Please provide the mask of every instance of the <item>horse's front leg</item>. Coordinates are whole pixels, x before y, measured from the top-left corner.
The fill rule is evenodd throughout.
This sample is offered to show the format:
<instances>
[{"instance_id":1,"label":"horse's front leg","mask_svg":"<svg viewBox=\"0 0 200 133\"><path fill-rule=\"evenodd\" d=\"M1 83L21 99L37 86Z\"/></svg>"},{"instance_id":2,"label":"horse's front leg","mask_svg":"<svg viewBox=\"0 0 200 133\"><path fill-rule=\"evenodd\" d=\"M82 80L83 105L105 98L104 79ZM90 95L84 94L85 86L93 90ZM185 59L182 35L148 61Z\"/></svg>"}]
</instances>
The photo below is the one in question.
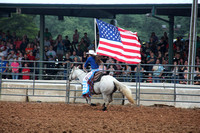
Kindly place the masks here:
<instances>
[{"instance_id":1,"label":"horse's front leg","mask_svg":"<svg viewBox=\"0 0 200 133\"><path fill-rule=\"evenodd\" d=\"M101 110L106 111L107 111L107 108L109 104L109 102L107 102L103 104L103 109Z\"/></svg>"},{"instance_id":2,"label":"horse's front leg","mask_svg":"<svg viewBox=\"0 0 200 133\"><path fill-rule=\"evenodd\" d=\"M96 106L96 104L91 103L91 98L90 97L86 97L86 99L87 103L91 105L92 106Z\"/></svg>"}]
</instances>

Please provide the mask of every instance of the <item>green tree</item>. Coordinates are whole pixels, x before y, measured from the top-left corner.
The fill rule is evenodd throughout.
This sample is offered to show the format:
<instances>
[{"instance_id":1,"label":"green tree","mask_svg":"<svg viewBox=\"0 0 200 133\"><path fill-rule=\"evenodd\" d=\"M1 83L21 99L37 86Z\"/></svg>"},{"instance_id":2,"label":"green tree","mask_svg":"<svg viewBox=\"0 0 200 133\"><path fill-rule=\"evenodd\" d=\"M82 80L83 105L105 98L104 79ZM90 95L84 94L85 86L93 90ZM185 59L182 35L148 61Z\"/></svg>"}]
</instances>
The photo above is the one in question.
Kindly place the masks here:
<instances>
[{"instance_id":1,"label":"green tree","mask_svg":"<svg viewBox=\"0 0 200 133\"><path fill-rule=\"evenodd\" d=\"M93 18L87 18L69 17L65 16L64 19L65 20L58 20L58 17L56 16L46 16L45 19L45 27L48 28L51 33L52 33L53 39L57 39L56 38L60 33L63 37L67 35L68 36L70 41L72 41L73 35L74 34L74 30L77 29L79 33L79 38L83 37L84 33L86 32L88 33L88 37L92 40L94 39L94 23ZM39 17L38 15L35 19L35 21L39 29Z\"/></svg>"},{"instance_id":2,"label":"green tree","mask_svg":"<svg viewBox=\"0 0 200 133\"><path fill-rule=\"evenodd\" d=\"M17 14L13 13L11 17L6 17L0 18L0 29L5 32L8 30L11 32L9 33L16 32L17 36L20 37L21 37L26 34L30 40L34 39L37 34L39 29L38 29L36 25L33 21L35 16L33 15Z\"/></svg>"}]
</instances>

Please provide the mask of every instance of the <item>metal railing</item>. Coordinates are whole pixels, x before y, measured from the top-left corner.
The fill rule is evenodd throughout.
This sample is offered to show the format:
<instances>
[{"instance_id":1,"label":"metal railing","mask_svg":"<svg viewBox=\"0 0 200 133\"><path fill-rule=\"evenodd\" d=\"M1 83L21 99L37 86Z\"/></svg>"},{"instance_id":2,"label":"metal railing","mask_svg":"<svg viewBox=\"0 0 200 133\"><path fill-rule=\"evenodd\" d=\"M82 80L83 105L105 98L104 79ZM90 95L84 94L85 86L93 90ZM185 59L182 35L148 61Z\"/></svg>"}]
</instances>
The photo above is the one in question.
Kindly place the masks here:
<instances>
[{"instance_id":1,"label":"metal railing","mask_svg":"<svg viewBox=\"0 0 200 133\"><path fill-rule=\"evenodd\" d=\"M135 89L134 95L138 106L143 102L170 102L193 103L200 103L198 99L193 101L191 100L180 100L176 97L199 97L200 93L194 93L189 94L180 92L178 91L182 89L188 90L187 89L200 91L199 85L187 85L188 81L191 81L191 83L196 84L200 83L200 78L199 73L195 72L193 73L195 76L194 80L188 80L186 79L188 72L179 68L185 68L189 66L179 65L175 66L171 65L163 65L164 69L163 69L161 78L155 75L156 71L157 70L153 71L152 68L157 65L154 64L150 65L145 64L133 65L128 65L132 69L126 71L127 64L119 64L117 65L121 65L122 69L118 70L114 67L115 69L113 76L121 82L126 81L126 84ZM84 64L80 62L67 63L64 65L65 62L61 62L55 61L57 62L43 61L18 61L21 66L23 64L28 62L29 66L30 72L26 74L21 72L25 67L19 66L19 73L15 74L18 75L18 80L13 79L12 66L7 67L3 66L1 61L1 65L0 69L6 69L6 72L1 72L0 79L0 92L1 96L22 96L31 97L29 96L36 97L56 97L65 98L65 102L69 104L70 98L81 98L83 97L70 96L70 92L76 91L79 92L82 90L70 90L70 83L68 79L71 69L72 64L75 66L81 66ZM29 93L23 94L16 94L8 93L10 94L3 93L3 90L29 90ZM43 95L38 94L34 93L39 90L42 91L59 91L63 93L62 95L47 94ZM28 87L17 87L17 85L12 87L10 86L6 87L1 85L6 82L9 84L18 84L25 83L29 85ZM155 95L170 97L170 99L164 98L166 99L153 99L149 98L147 99L143 96L153 96L151 95L157 96ZM161 88L161 86L161 84L166 84L162 86L163 87L172 91L169 92L157 92L156 88L157 89ZM41 88L36 84L47 84L51 86L51 88ZM105 65L108 69L111 65L115 66L116 64L110 64L112 63L106 64L106 63L102 65ZM22 80L24 75L29 76L29 80ZM108 74L110 73L110 70L104 70L104 69L100 70ZM57 85L65 86L66 87L58 90ZM115 100L122 100L122 102L127 99L123 98L115 98ZM154 88L154 91L143 91L145 87L146 90ZM190 67L200 68L200 66L192 66ZM155 68L159 68L158 64ZM13 61L8 61L9 64ZM157 81L160 83L153 83ZM93 98L96 99L102 99L100 98ZM42 64L42 66L39 65Z\"/></svg>"}]
</instances>

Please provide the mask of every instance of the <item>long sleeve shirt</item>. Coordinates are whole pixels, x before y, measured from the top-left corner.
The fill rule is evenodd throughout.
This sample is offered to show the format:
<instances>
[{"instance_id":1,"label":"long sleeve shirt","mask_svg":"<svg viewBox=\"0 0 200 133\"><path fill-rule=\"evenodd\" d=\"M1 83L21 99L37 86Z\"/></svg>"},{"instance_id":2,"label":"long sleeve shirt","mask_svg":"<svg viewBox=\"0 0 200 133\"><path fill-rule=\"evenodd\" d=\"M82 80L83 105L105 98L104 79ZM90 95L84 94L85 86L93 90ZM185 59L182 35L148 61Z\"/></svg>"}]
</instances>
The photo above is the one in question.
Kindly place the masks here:
<instances>
[{"instance_id":1,"label":"long sleeve shirt","mask_svg":"<svg viewBox=\"0 0 200 133\"><path fill-rule=\"evenodd\" d=\"M99 66L96 62L94 57L90 56L92 57L89 57L86 61L85 66L84 64L85 69L88 65L90 63L92 69L98 69L99 67Z\"/></svg>"}]
</instances>

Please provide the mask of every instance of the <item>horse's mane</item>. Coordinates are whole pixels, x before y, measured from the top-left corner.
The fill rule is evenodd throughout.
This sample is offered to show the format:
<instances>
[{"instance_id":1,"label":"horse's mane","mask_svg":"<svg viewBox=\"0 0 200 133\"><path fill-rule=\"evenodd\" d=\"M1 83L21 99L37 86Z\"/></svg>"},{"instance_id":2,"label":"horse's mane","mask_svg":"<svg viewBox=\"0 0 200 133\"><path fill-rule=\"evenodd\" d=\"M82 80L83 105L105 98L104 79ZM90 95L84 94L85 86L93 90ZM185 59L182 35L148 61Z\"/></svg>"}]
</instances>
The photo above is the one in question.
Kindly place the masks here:
<instances>
[{"instance_id":1,"label":"horse's mane","mask_svg":"<svg viewBox=\"0 0 200 133\"><path fill-rule=\"evenodd\" d=\"M85 73L83 69L79 69L79 67L77 70L83 73L84 73L88 74L86 72Z\"/></svg>"}]
</instances>

